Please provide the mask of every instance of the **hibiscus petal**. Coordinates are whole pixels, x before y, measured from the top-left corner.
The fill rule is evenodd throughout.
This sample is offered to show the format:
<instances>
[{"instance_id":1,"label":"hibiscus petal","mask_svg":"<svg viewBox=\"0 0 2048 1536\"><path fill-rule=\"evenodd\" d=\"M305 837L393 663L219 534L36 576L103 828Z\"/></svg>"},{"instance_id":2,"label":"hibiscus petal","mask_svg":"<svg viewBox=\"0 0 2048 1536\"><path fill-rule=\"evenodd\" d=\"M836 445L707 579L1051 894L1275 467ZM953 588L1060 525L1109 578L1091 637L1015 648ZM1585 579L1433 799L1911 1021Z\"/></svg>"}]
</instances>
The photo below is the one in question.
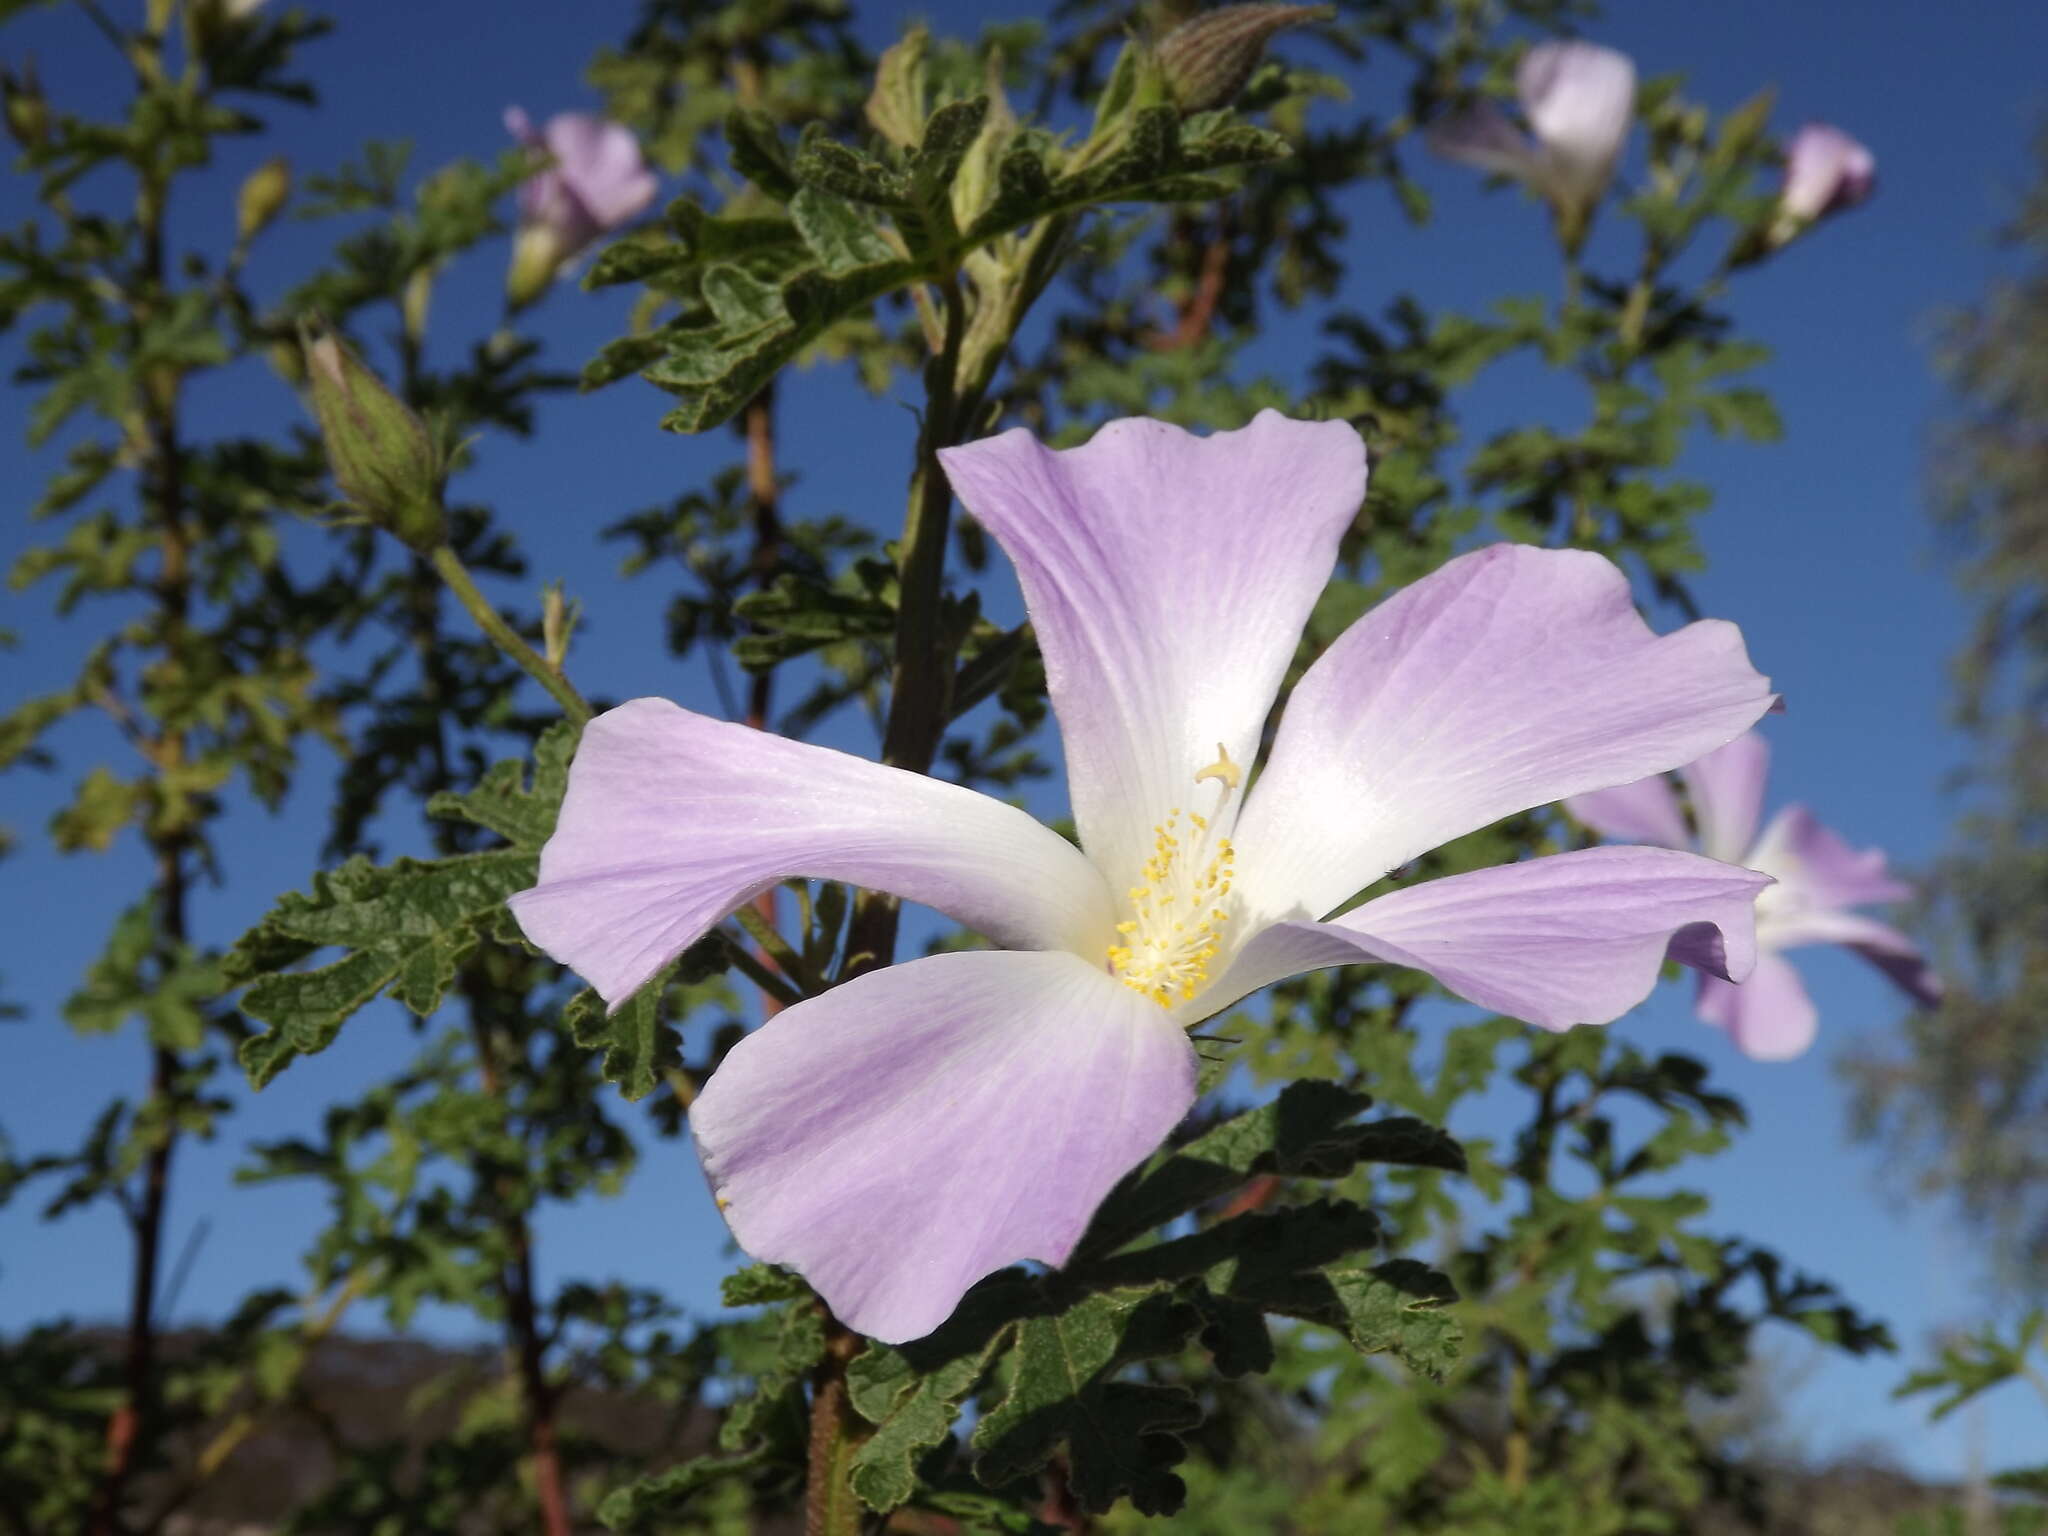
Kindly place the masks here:
<instances>
[{"instance_id":1,"label":"hibiscus petal","mask_svg":"<svg viewBox=\"0 0 2048 1536\"><path fill-rule=\"evenodd\" d=\"M943 1322L976 1279L1015 1262L1064 1263L1102 1199L1119 1178L1157 1147L1195 1101L1197 1060L1184 1032L1160 1009L1072 954L999 952L946 953L873 972L776 1015L728 1054L689 1113L709 1182L740 1245L756 1258L800 1270L850 1328L892 1343L922 1336Z\"/></svg>"},{"instance_id":2,"label":"hibiscus petal","mask_svg":"<svg viewBox=\"0 0 2048 1536\"><path fill-rule=\"evenodd\" d=\"M1724 1030L1744 1054L1756 1059L1773 1061L1794 1058L1810 1048L1817 1031L1817 1013L1796 970L1783 957L1769 950L1759 953L1754 970L1741 985L1702 974L1695 1009L1699 1018Z\"/></svg>"},{"instance_id":3,"label":"hibiscus petal","mask_svg":"<svg viewBox=\"0 0 2048 1536\"><path fill-rule=\"evenodd\" d=\"M1126 420L1109 423L1082 447L1055 453L1021 429L940 453L961 503L998 539L1015 565L1046 663L1082 843L1105 869L1133 876L1152 852L1154 825L1197 796L1196 772L1216 760L1218 744L1247 766L1305 621L1333 566L1339 541L1363 500L1367 470L1362 442L1347 424L1292 421L1268 410L1243 429L1200 438L1162 421Z\"/></svg>"},{"instance_id":4,"label":"hibiscus petal","mask_svg":"<svg viewBox=\"0 0 2048 1536\"><path fill-rule=\"evenodd\" d=\"M1680 769L1700 828L1700 848L1707 856L1727 862L1745 863L1759 823L1769 764L1769 746L1762 736L1752 731Z\"/></svg>"},{"instance_id":5,"label":"hibiscus petal","mask_svg":"<svg viewBox=\"0 0 2048 1536\"><path fill-rule=\"evenodd\" d=\"M1253 912L1268 916L1325 914L1387 872L1430 849L1517 811L1644 778L1694 760L1746 730L1772 703L1767 681L1751 668L1735 626L1706 620L1659 638L1641 621L1622 572L1597 554L1500 544L1455 559L1365 614L1309 669L1286 708L1269 761L1235 830L1239 886Z\"/></svg>"},{"instance_id":6,"label":"hibiscus petal","mask_svg":"<svg viewBox=\"0 0 2048 1536\"><path fill-rule=\"evenodd\" d=\"M1806 909L1767 918L1768 939L1775 948L1790 948L1816 944L1837 944L1852 949L1882 972L1914 1001L1927 1007L1938 1003L1944 995L1943 985L1919 946L1899 930L1862 914L1836 910Z\"/></svg>"},{"instance_id":7,"label":"hibiscus petal","mask_svg":"<svg viewBox=\"0 0 2048 1536\"><path fill-rule=\"evenodd\" d=\"M613 229L644 211L658 192L658 181L645 165L637 138L623 125L584 113L562 113L549 120L545 133L545 143L564 179L601 230Z\"/></svg>"},{"instance_id":8,"label":"hibiscus petal","mask_svg":"<svg viewBox=\"0 0 2048 1536\"><path fill-rule=\"evenodd\" d=\"M1008 947L1101 949L1113 920L1103 879L1077 849L1021 811L971 790L687 711L664 700L643 697L596 717L584 730L555 832L541 854L538 884L509 903L528 937L617 1005L729 912L781 879L805 877L847 881L929 905Z\"/></svg>"},{"instance_id":9,"label":"hibiscus petal","mask_svg":"<svg viewBox=\"0 0 2048 1536\"><path fill-rule=\"evenodd\" d=\"M1309 969L1373 959L1426 971L1459 997L1551 1030L1612 1021L1650 994L1668 949L1693 963L1712 963L1726 975L1744 976L1754 961L1754 901L1769 877L1677 850L1612 846L1563 854L1451 876L1394 891L1329 922L1281 922L1253 937L1216 990L1218 999L1235 999L1273 980Z\"/></svg>"},{"instance_id":10,"label":"hibiscus petal","mask_svg":"<svg viewBox=\"0 0 2048 1536\"><path fill-rule=\"evenodd\" d=\"M1539 44L1525 55L1517 71L1518 93L1535 135L1545 151L1547 173L1556 194L1573 202L1589 202L1603 193L1632 126L1636 83L1635 65L1625 54L1583 41L1568 40Z\"/></svg>"},{"instance_id":11,"label":"hibiscus petal","mask_svg":"<svg viewBox=\"0 0 2048 1536\"><path fill-rule=\"evenodd\" d=\"M1526 181L1539 175L1541 164L1539 148L1523 135L1494 103L1483 100L1468 108L1445 116L1431 124L1425 136L1429 148L1440 156L1490 172Z\"/></svg>"},{"instance_id":12,"label":"hibiscus petal","mask_svg":"<svg viewBox=\"0 0 2048 1536\"><path fill-rule=\"evenodd\" d=\"M1562 803L1565 810L1574 818L1609 841L1690 849L1693 840L1677 800L1665 776L1660 774L1629 784L1569 797Z\"/></svg>"},{"instance_id":13,"label":"hibiscus petal","mask_svg":"<svg viewBox=\"0 0 2048 1536\"><path fill-rule=\"evenodd\" d=\"M1806 807L1796 804L1785 807L1772 821L1751 852L1750 861L1779 875L1801 902L1825 909L1904 901L1913 894L1910 887L1888 875L1885 854L1879 849L1856 850L1816 819Z\"/></svg>"}]
</instances>

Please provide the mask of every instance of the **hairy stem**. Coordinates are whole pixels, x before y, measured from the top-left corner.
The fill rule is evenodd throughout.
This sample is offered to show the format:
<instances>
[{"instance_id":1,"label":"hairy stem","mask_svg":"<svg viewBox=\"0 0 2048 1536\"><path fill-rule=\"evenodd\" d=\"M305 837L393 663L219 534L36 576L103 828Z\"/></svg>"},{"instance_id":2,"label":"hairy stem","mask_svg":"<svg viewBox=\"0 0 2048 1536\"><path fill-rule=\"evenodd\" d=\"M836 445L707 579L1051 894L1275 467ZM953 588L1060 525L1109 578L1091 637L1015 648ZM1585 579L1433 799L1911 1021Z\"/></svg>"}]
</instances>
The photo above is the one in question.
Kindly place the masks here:
<instances>
[{"instance_id":1,"label":"hairy stem","mask_svg":"<svg viewBox=\"0 0 2048 1536\"><path fill-rule=\"evenodd\" d=\"M883 761L918 774L929 771L948 721L953 661L942 621L944 574L951 529L951 490L937 456L939 448L953 445L964 431L960 371L966 328L965 300L956 277L941 285L946 324L942 345L925 370L927 402L909 493L899 559L899 607L889 708L884 729ZM894 897L863 890L857 900L849 931L844 969L848 976L884 966L893 959L900 908Z\"/></svg>"},{"instance_id":2,"label":"hairy stem","mask_svg":"<svg viewBox=\"0 0 2048 1536\"><path fill-rule=\"evenodd\" d=\"M581 725L591 719L592 709L564 675L529 645L490 603L451 546L444 544L434 550L430 559L433 568L482 630L506 656L549 692L570 719Z\"/></svg>"},{"instance_id":3,"label":"hairy stem","mask_svg":"<svg viewBox=\"0 0 2048 1536\"><path fill-rule=\"evenodd\" d=\"M774 430L774 392L772 383L746 407L743 424L746 452L746 477L752 514L754 540L749 566L757 589L766 590L774 580L783 554ZM745 723L755 729L769 730L773 693L773 674L764 670L750 678ZM778 921L778 890L772 886L755 897L751 908L771 931ZM763 1018L774 1016L786 1003L772 988L762 987L760 993ZM765 950L762 959L772 964Z\"/></svg>"}]
</instances>

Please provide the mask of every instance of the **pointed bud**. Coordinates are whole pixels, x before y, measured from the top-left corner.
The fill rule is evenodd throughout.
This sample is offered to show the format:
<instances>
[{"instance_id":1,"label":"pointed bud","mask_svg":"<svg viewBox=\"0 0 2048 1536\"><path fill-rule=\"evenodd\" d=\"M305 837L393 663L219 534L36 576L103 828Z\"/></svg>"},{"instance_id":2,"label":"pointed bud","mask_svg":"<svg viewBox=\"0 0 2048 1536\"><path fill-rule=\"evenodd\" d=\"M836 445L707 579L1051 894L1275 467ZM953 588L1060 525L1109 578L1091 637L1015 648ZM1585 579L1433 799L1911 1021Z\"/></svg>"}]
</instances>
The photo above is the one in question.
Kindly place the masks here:
<instances>
[{"instance_id":1,"label":"pointed bud","mask_svg":"<svg viewBox=\"0 0 2048 1536\"><path fill-rule=\"evenodd\" d=\"M290 197L291 177L288 162L280 156L265 162L245 179L238 193L237 206L237 244L246 244L270 225L284 209Z\"/></svg>"},{"instance_id":2,"label":"pointed bud","mask_svg":"<svg viewBox=\"0 0 2048 1536\"><path fill-rule=\"evenodd\" d=\"M4 118L7 132L22 149L33 149L47 138L49 122L48 106L31 62L24 62L20 76L0 66L0 99L4 99Z\"/></svg>"},{"instance_id":3,"label":"pointed bud","mask_svg":"<svg viewBox=\"0 0 2048 1536\"><path fill-rule=\"evenodd\" d=\"M1766 240L1773 249L1784 244L1822 218L1865 201L1875 189L1875 157L1866 146L1842 131L1827 124L1811 123L1798 130L1786 146L1784 182L1775 219Z\"/></svg>"},{"instance_id":4,"label":"pointed bud","mask_svg":"<svg viewBox=\"0 0 2048 1536\"><path fill-rule=\"evenodd\" d=\"M446 537L440 494L445 464L425 425L325 326L307 324L301 332L309 389L335 481L350 504L368 519L423 553L440 546Z\"/></svg>"},{"instance_id":5,"label":"pointed bud","mask_svg":"<svg viewBox=\"0 0 2048 1536\"><path fill-rule=\"evenodd\" d=\"M433 288L434 274L432 268L424 267L412 273L403 291L401 310L405 337L416 346L422 344L425 337Z\"/></svg>"},{"instance_id":6,"label":"pointed bud","mask_svg":"<svg viewBox=\"0 0 2048 1536\"><path fill-rule=\"evenodd\" d=\"M580 603L568 601L558 580L544 587L542 614L543 654L549 666L559 674L562 670L570 640L580 615Z\"/></svg>"},{"instance_id":7,"label":"pointed bud","mask_svg":"<svg viewBox=\"0 0 2048 1536\"><path fill-rule=\"evenodd\" d=\"M514 311L520 310L537 301L550 287L557 272L574 254L575 246L563 237L555 226L543 223L523 225L515 234L512 259L506 279L507 301Z\"/></svg>"},{"instance_id":8,"label":"pointed bud","mask_svg":"<svg viewBox=\"0 0 2048 1536\"><path fill-rule=\"evenodd\" d=\"M1272 37L1285 30L1334 17L1334 7L1326 5L1232 4L1199 14L1170 31L1158 45L1157 58L1173 100L1187 114L1226 106L1239 94L1259 64Z\"/></svg>"}]
</instances>

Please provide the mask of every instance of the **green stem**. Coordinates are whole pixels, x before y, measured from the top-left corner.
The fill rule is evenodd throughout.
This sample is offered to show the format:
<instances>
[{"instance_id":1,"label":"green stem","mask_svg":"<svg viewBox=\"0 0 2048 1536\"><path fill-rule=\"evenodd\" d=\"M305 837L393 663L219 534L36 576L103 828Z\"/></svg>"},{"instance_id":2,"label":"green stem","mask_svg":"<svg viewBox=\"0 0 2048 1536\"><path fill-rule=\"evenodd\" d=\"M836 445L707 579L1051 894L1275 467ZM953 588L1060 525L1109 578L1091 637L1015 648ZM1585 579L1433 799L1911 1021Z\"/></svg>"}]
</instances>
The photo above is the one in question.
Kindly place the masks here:
<instances>
[{"instance_id":1,"label":"green stem","mask_svg":"<svg viewBox=\"0 0 2048 1536\"><path fill-rule=\"evenodd\" d=\"M789 972L783 957L794 953L781 936L756 909L749 905L735 914L768 955L784 968L784 973L779 973L749 951L744 943L726 935L732 963L780 1007L792 1006L820 989L791 982L788 976L807 973Z\"/></svg>"},{"instance_id":2,"label":"green stem","mask_svg":"<svg viewBox=\"0 0 2048 1536\"><path fill-rule=\"evenodd\" d=\"M949 716L953 661L942 621L945 564L950 538L951 491L936 452L955 443L965 429L959 385L967 325L965 301L956 275L939 284L946 314L943 344L925 370L927 402L910 489L899 558L899 605L890 704L884 730L883 759L892 766L918 773L929 771ZM899 908L895 897L864 889L858 897L848 935L842 977L887 965L894 957Z\"/></svg>"},{"instance_id":3,"label":"green stem","mask_svg":"<svg viewBox=\"0 0 2048 1536\"><path fill-rule=\"evenodd\" d=\"M512 660L547 691L577 724L587 723L593 713L589 705L563 675L527 643L490 603L452 548L444 543L430 555L433 568L487 636Z\"/></svg>"}]
</instances>

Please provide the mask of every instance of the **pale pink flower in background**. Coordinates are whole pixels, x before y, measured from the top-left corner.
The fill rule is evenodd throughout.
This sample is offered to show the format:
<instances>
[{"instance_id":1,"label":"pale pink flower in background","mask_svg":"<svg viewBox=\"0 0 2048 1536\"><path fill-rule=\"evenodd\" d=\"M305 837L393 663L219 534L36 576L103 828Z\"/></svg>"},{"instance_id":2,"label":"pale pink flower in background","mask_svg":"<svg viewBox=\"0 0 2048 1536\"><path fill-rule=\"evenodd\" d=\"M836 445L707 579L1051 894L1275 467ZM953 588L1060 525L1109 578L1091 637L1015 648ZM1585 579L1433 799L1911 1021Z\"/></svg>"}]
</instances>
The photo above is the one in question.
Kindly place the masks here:
<instances>
[{"instance_id":1,"label":"pale pink flower in background","mask_svg":"<svg viewBox=\"0 0 2048 1536\"><path fill-rule=\"evenodd\" d=\"M863 885L939 910L997 947L922 957L866 974L779 1012L728 1054L690 1110L691 1131L722 1211L744 1250L802 1272L850 1327L892 1342L928 1333L980 1277L1019 1261L1065 1262L1110 1187L1158 1146L1195 1102L1198 1064L1189 1029L1272 982L1314 968L1371 961L1416 968L1480 1006L1554 1029L1612 1020L1649 994L1668 953L1726 978L1748 974L1760 875L1671 848L1598 848L1410 884L1330 918L1361 891L1435 847L1522 810L1687 763L1741 733L1773 703L1732 625L1707 620L1659 638L1642 623L1623 573L1599 555L1501 544L1459 557L1362 616L1311 666L1294 691L1256 781L1263 726L1366 488L1364 447L1351 427L1262 414L1246 429L1200 438L1156 420L1122 420L1062 453L1017 430L940 454L954 491L1015 563L1059 724L1080 847L1005 802L942 781L639 698L587 726L536 885L511 901L525 934L619 1006L724 917L779 881L800 876Z\"/></svg>"},{"instance_id":2,"label":"pale pink flower in background","mask_svg":"<svg viewBox=\"0 0 2048 1536\"><path fill-rule=\"evenodd\" d=\"M1817 1032L1818 1012L1782 951L1806 945L1838 943L1869 960L1918 1003L1938 1002L1942 987L1917 946L1900 932L1851 908L1905 900L1912 890L1887 875L1885 857L1879 849L1856 851L1799 805L1788 805L1758 833L1769 759L1768 745L1752 732L1680 770L1698 827L1697 838L1688 828L1676 794L1664 776L1566 799L1566 811L1609 839L1700 851L1717 860L1745 866L1775 879L1757 898L1757 967L1741 985L1702 974L1696 1008L1699 1017L1725 1030L1744 1053L1767 1061L1793 1058L1808 1049Z\"/></svg>"},{"instance_id":3,"label":"pale pink flower in background","mask_svg":"<svg viewBox=\"0 0 2048 1536\"><path fill-rule=\"evenodd\" d=\"M506 129L545 163L518 191L519 221L507 289L515 308L531 302L545 290L561 267L603 234L615 230L644 212L658 194L658 180L646 165L637 139L625 126L583 113L558 113L539 131L521 108L512 107L505 114Z\"/></svg>"},{"instance_id":4,"label":"pale pink flower in background","mask_svg":"<svg viewBox=\"0 0 2048 1536\"><path fill-rule=\"evenodd\" d=\"M1636 80L1634 63L1623 53L1582 41L1540 43L1524 56L1517 71L1517 92L1530 132L1524 135L1491 100L1438 120L1427 133L1430 146L1444 156L1520 180L1552 205L1569 245L1577 246L1591 213L1610 182L1633 122Z\"/></svg>"},{"instance_id":5,"label":"pale pink flower in background","mask_svg":"<svg viewBox=\"0 0 2048 1536\"><path fill-rule=\"evenodd\" d=\"M1816 123L1800 128L1786 145L1783 187L1771 236L1772 244L1782 244L1816 220L1865 201L1875 189L1875 157L1867 147L1835 127Z\"/></svg>"}]
</instances>

